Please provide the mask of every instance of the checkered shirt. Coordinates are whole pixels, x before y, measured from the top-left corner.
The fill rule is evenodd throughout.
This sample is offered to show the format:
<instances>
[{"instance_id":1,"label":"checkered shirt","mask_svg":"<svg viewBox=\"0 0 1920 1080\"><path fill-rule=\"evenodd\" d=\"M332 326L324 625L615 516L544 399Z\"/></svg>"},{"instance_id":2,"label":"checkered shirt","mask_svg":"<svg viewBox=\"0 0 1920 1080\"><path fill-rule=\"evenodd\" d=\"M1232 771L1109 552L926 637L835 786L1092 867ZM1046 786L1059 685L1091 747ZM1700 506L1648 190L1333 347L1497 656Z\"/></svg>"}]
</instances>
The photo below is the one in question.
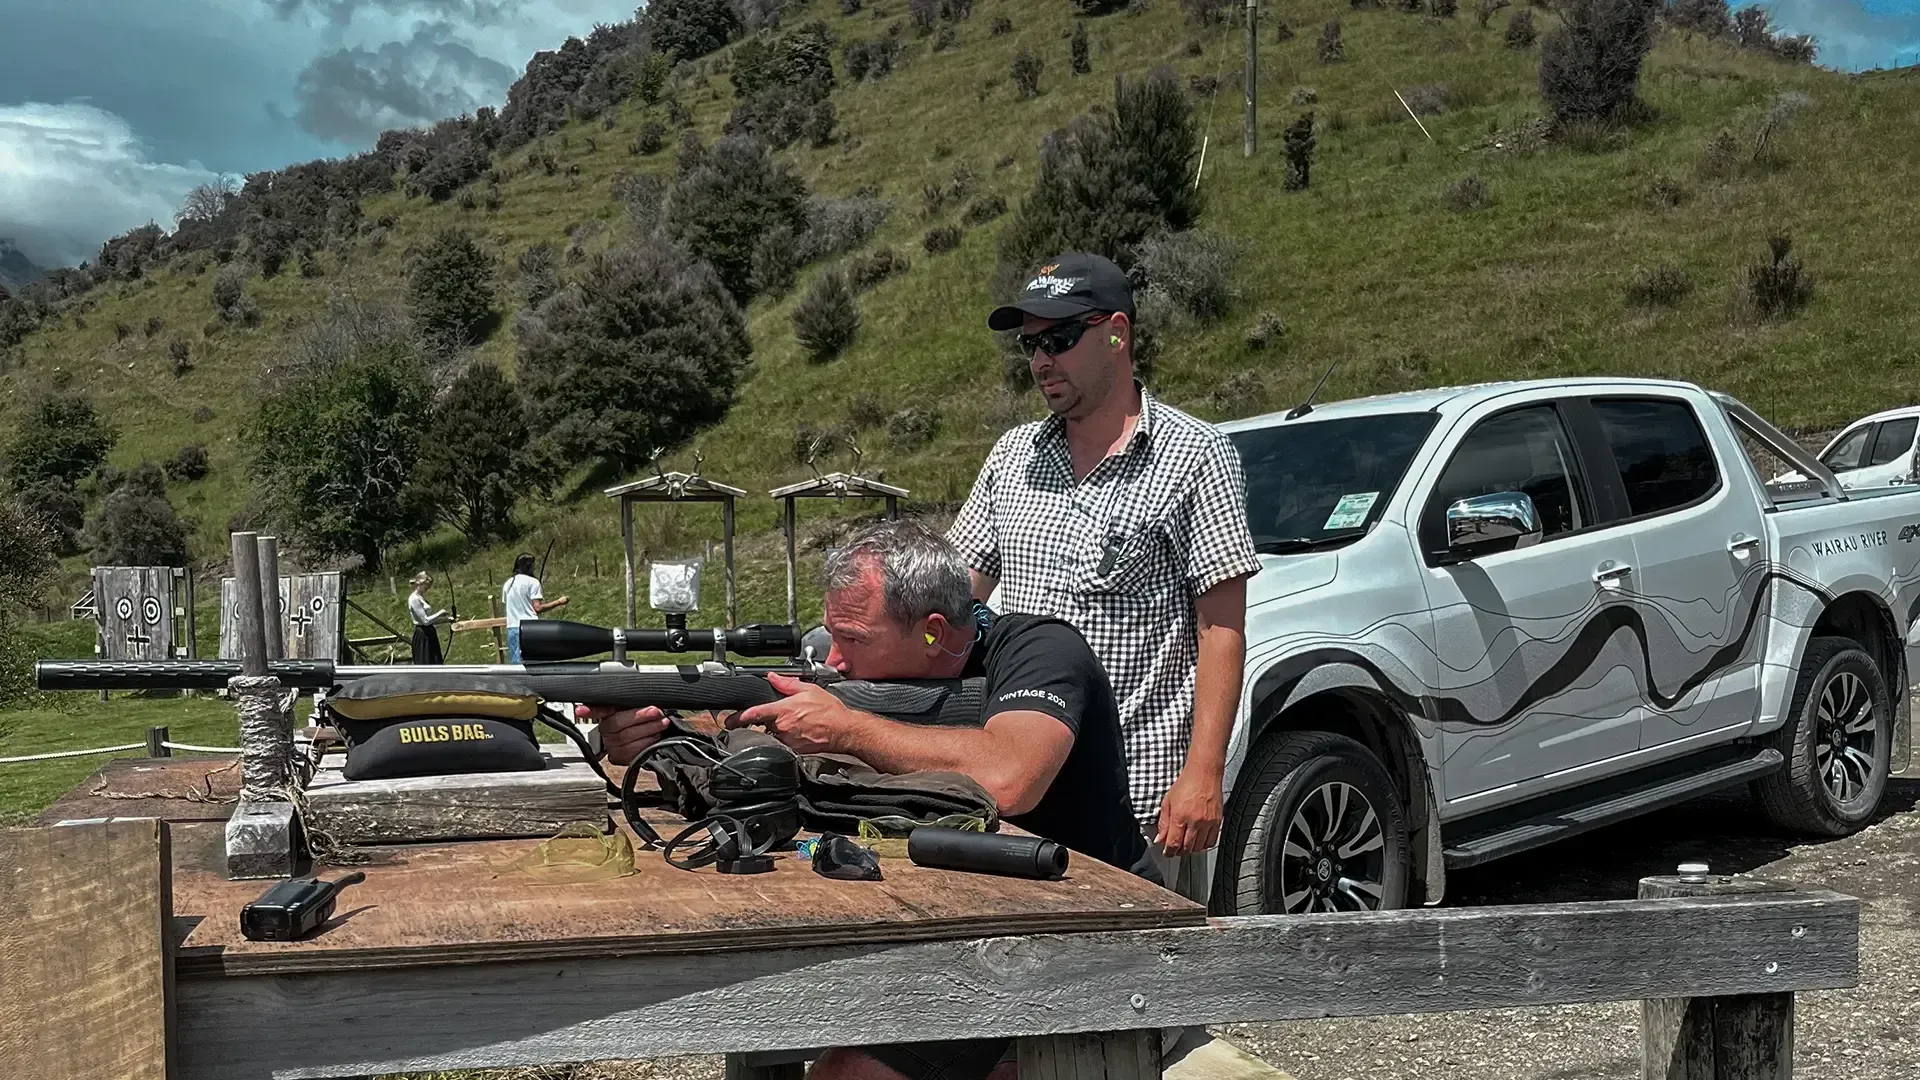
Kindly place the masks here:
<instances>
[{"instance_id":1,"label":"checkered shirt","mask_svg":"<svg viewBox=\"0 0 1920 1080\"><path fill-rule=\"evenodd\" d=\"M1063 421L1056 416L1015 427L996 442L948 536L975 571L999 580L1002 610L1058 616L1081 631L1109 674L1118 705L1135 813L1144 831L1153 832L1164 796L1183 768L1192 734L1198 643L1195 597L1222 581L1260 569L1245 515L1245 480L1238 454L1220 430L1159 401L1142 388L1142 414L1128 442L1077 483L1073 475Z\"/></svg>"}]
</instances>

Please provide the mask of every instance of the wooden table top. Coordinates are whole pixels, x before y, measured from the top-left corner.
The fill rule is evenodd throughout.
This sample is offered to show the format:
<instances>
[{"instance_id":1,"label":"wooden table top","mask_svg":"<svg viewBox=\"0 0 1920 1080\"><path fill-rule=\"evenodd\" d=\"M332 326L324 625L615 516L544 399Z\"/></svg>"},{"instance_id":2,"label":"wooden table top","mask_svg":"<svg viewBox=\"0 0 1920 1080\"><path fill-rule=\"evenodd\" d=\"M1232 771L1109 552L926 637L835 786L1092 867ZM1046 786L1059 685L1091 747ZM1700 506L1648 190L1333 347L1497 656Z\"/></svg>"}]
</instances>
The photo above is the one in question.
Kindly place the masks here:
<instances>
[{"instance_id":1,"label":"wooden table top","mask_svg":"<svg viewBox=\"0 0 1920 1080\"><path fill-rule=\"evenodd\" d=\"M207 806L195 806L172 826L172 884L177 973L182 977L284 973L580 956L611 956L853 945L987 936L1142 929L1204 924L1205 908L1119 869L1075 853L1064 880L1042 881L918 867L904 858L881 858L884 881L845 881L822 877L791 849L778 855L774 872L748 876L724 875L711 867L684 872L634 842L634 873L628 877L564 884L545 884L511 865L540 841L512 840L373 846L369 865L318 868L324 881L358 868L367 878L340 893L333 919L314 936L298 942L253 942L240 935L239 911L274 882L227 880L224 870L224 825L206 818ZM686 824L669 811L649 811L645 816L670 837ZM120 816L165 816L149 804L121 802L111 812ZM187 781L175 765L167 770L169 781Z\"/></svg>"}]
</instances>

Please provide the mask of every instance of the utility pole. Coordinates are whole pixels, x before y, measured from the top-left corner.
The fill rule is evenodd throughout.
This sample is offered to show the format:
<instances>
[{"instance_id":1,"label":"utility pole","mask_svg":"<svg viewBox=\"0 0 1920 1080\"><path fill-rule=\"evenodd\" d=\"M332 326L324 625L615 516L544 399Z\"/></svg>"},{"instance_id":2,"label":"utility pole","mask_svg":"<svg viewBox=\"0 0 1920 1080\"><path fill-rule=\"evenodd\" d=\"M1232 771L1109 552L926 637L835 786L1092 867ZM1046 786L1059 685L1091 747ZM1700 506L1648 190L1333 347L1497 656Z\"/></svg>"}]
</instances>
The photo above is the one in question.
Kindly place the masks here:
<instances>
[{"instance_id":1,"label":"utility pole","mask_svg":"<svg viewBox=\"0 0 1920 1080\"><path fill-rule=\"evenodd\" d=\"M1249 158L1255 155L1257 143L1256 119L1257 101L1257 0L1246 0L1246 54L1244 68L1245 97L1244 120L1244 156Z\"/></svg>"}]
</instances>

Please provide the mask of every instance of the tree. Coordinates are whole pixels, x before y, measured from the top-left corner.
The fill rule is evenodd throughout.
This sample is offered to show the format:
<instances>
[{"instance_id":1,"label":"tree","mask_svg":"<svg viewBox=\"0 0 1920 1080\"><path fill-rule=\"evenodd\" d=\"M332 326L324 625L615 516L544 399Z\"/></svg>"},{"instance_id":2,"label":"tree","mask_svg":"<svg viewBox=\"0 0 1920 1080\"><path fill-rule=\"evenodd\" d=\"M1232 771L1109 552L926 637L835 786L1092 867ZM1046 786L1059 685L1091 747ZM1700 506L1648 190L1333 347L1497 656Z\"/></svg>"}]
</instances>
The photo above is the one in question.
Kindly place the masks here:
<instances>
[{"instance_id":1,"label":"tree","mask_svg":"<svg viewBox=\"0 0 1920 1080\"><path fill-rule=\"evenodd\" d=\"M88 527L89 545L95 562L103 565L184 567L189 563L187 531L167 497L162 469L148 462L141 465L108 493Z\"/></svg>"},{"instance_id":2,"label":"tree","mask_svg":"<svg viewBox=\"0 0 1920 1080\"><path fill-rule=\"evenodd\" d=\"M49 481L68 488L102 464L117 439L117 430L101 419L86 396L54 390L42 395L30 407L23 422L6 446L6 474L16 492Z\"/></svg>"},{"instance_id":3,"label":"tree","mask_svg":"<svg viewBox=\"0 0 1920 1080\"><path fill-rule=\"evenodd\" d=\"M527 405L517 389L492 362L476 362L460 373L437 408L423 445L413 482L443 520L457 528L476 546L513 535L512 512L519 498L530 489L546 482L547 475L531 447L533 440Z\"/></svg>"},{"instance_id":4,"label":"tree","mask_svg":"<svg viewBox=\"0 0 1920 1080\"><path fill-rule=\"evenodd\" d=\"M420 438L430 418L430 393L420 356L401 339L359 341L343 358L302 371L269 394L242 433L251 450L254 487L267 515L283 532L297 537L321 557L359 555L368 569L379 568L384 547L417 535L423 521L419 505L407 497Z\"/></svg>"},{"instance_id":5,"label":"tree","mask_svg":"<svg viewBox=\"0 0 1920 1080\"><path fill-rule=\"evenodd\" d=\"M35 519L45 530L56 555L63 556L77 553L80 533L85 523L85 504L72 486L60 479L46 479L18 490L14 500L20 509Z\"/></svg>"},{"instance_id":6,"label":"tree","mask_svg":"<svg viewBox=\"0 0 1920 1080\"><path fill-rule=\"evenodd\" d=\"M806 185L784 164L773 162L764 144L750 135L724 135L689 162L684 160L669 201L668 220L674 235L698 258L708 261L739 304L749 303L757 294L752 279L752 252L762 236L783 224L798 236L806 231Z\"/></svg>"},{"instance_id":7,"label":"tree","mask_svg":"<svg viewBox=\"0 0 1920 1080\"><path fill-rule=\"evenodd\" d=\"M738 379L752 349L743 314L715 268L658 230L636 242L595 255L580 280L565 287L520 321L519 381L532 406L534 421L569 465L599 458L627 468L646 462L654 449L676 445L701 426L718 420L732 404Z\"/></svg>"},{"instance_id":8,"label":"tree","mask_svg":"<svg viewBox=\"0 0 1920 1080\"><path fill-rule=\"evenodd\" d=\"M1565 0L1561 10L1563 23L1542 42L1540 85L1558 126L1584 121L1617 122L1626 119L1634 108L1641 63L1653 44L1655 8L1646 0Z\"/></svg>"},{"instance_id":9,"label":"tree","mask_svg":"<svg viewBox=\"0 0 1920 1080\"><path fill-rule=\"evenodd\" d=\"M651 47L676 61L700 58L721 48L741 32L741 24L729 0L653 0L645 6L640 20L646 30Z\"/></svg>"},{"instance_id":10,"label":"tree","mask_svg":"<svg viewBox=\"0 0 1920 1080\"><path fill-rule=\"evenodd\" d=\"M1042 147L1038 177L1001 238L1002 277L1025 277L1038 260L1070 250L1095 251L1130 269L1138 242L1158 230L1190 228L1204 208L1192 181L1200 140L1188 100L1171 69L1162 67L1140 81L1117 78L1113 108L1090 110L1048 137Z\"/></svg>"},{"instance_id":11,"label":"tree","mask_svg":"<svg viewBox=\"0 0 1920 1080\"><path fill-rule=\"evenodd\" d=\"M793 312L791 318L797 341L808 351L811 361L822 362L832 359L850 345L857 333L861 320L852 289L842 268L836 265L828 268L818 276Z\"/></svg>"},{"instance_id":12,"label":"tree","mask_svg":"<svg viewBox=\"0 0 1920 1080\"><path fill-rule=\"evenodd\" d=\"M15 611L35 602L57 565L48 532L31 513L10 500L0 499L0 705L26 696L32 689L30 658L18 644L14 631Z\"/></svg>"},{"instance_id":13,"label":"tree","mask_svg":"<svg viewBox=\"0 0 1920 1080\"><path fill-rule=\"evenodd\" d=\"M436 338L463 346L476 343L492 310L494 259L479 247L465 230L451 228L440 231L420 254L409 274L410 299L415 317L421 328Z\"/></svg>"}]
</instances>

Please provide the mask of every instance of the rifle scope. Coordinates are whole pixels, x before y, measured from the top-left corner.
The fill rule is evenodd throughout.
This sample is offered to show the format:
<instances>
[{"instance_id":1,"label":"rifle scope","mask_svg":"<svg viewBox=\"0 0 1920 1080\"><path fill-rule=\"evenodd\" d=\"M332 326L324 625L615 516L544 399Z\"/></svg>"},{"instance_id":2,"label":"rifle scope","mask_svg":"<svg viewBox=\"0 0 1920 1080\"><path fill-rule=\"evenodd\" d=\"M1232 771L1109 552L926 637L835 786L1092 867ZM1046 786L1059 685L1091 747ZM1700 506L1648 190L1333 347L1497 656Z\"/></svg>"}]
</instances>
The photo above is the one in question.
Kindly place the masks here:
<instances>
[{"instance_id":1,"label":"rifle scope","mask_svg":"<svg viewBox=\"0 0 1920 1080\"><path fill-rule=\"evenodd\" d=\"M520 650L524 662L560 661L576 659L602 653L715 651L717 634L726 652L752 657L791 657L799 655L799 636L793 627L783 624L757 624L722 630L675 628L625 628L617 630L576 622L540 619L520 623Z\"/></svg>"}]
</instances>

